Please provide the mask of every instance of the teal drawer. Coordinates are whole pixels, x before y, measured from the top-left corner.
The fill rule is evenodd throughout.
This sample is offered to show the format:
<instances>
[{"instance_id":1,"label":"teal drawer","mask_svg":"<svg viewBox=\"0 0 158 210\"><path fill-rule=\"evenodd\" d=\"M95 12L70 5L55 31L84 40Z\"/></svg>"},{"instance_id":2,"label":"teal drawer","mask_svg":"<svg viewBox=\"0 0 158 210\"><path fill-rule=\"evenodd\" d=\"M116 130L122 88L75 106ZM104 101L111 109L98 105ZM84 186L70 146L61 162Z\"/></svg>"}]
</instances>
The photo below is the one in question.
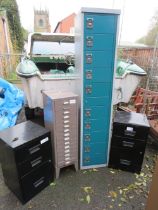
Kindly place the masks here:
<instances>
[{"instance_id":1,"label":"teal drawer","mask_svg":"<svg viewBox=\"0 0 158 210\"><path fill-rule=\"evenodd\" d=\"M93 69L95 67L110 67L112 62L113 62L114 56L114 51L112 50L106 50L102 51L85 51L84 54L84 67L85 69L89 68Z\"/></svg>"},{"instance_id":2,"label":"teal drawer","mask_svg":"<svg viewBox=\"0 0 158 210\"><path fill-rule=\"evenodd\" d=\"M83 137L83 142L85 143L89 142L90 143L97 143L101 142L103 143L108 142L108 132L109 132L106 128L105 130L99 131L90 131L84 132Z\"/></svg>"},{"instance_id":3,"label":"teal drawer","mask_svg":"<svg viewBox=\"0 0 158 210\"><path fill-rule=\"evenodd\" d=\"M84 116L85 120L88 119L100 119L104 117L105 119L109 117L109 104L107 104L103 106L85 106L84 109L83 113L84 111Z\"/></svg>"},{"instance_id":4,"label":"teal drawer","mask_svg":"<svg viewBox=\"0 0 158 210\"><path fill-rule=\"evenodd\" d=\"M104 141L104 143L94 143L84 142L83 147L83 151L84 155L86 153L91 155L92 156L94 154L104 154L106 153L106 149L107 145Z\"/></svg>"},{"instance_id":5,"label":"teal drawer","mask_svg":"<svg viewBox=\"0 0 158 210\"><path fill-rule=\"evenodd\" d=\"M107 159L106 154L96 154L90 155L85 153L86 154L83 154L82 162L83 160L82 166L86 166L84 167L93 165L95 166L96 165L107 164Z\"/></svg>"},{"instance_id":6,"label":"teal drawer","mask_svg":"<svg viewBox=\"0 0 158 210\"><path fill-rule=\"evenodd\" d=\"M109 104L111 104L111 97L109 96L108 98L107 96L101 97L95 97L85 96L84 99L84 104L85 108L87 106L103 106ZM109 111L110 113L110 110Z\"/></svg>"},{"instance_id":7,"label":"teal drawer","mask_svg":"<svg viewBox=\"0 0 158 210\"><path fill-rule=\"evenodd\" d=\"M101 143L91 143L87 142L85 143L84 141L83 148L83 162L84 166L92 165L105 164L106 164L107 160L107 151L108 145L107 147L107 142Z\"/></svg>"},{"instance_id":8,"label":"teal drawer","mask_svg":"<svg viewBox=\"0 0 158 210\"><path fill-rule=\"evenodd\" d=\"M94 14L85 13L84 18L84 33L116 33L116 29L117 17L119 15L117 15L111 14L113 15L107 14L98 14L92 13Z\"/></svg>"},{"instance_id":9,"label":"teal drawer","mask_svg":"<svg viewBox=\"0 0 158 210\"><path fill-rule=\"evenodd\" d=\"M115 35L107 33L109 34L85 34L84 39L84 48L85 52L87 50L93 50L91 51L98 50L105 50L114 49L115 42L114 37L114 36Z\"/></svg>"},{"instance_id":10,"label":"teal drawer","mask_svg":"<svg viewBox=\"0 0 158 210\"><path fill-rule=\"evenodd\" d=\"M83 124L84 128L83 126L84 133L88 131L93 131L106 130L108 127L109 121L108 117L106 120L105 118L99 119L94 119L86 120L84 117L84 122Z\"/></svg>"},{"instance_id":11,"label":"teal drawer","mask_svg":"<svg viewBox=\"0 0 158 210\"><path fill-rule=\"evenodd\" d=\"M110 83L92 83L90 82L85 85L84 86L84 97L107 97L111 96L112 88L112 83L108 82Z\"/></svg>"},{"instance_id":12,"label":"teal drawer","mask_svg":"<svg viewBox=\"0 0 158 210\"><path fill-rule=\"evenodd\" d=\"M84 70L84 82L85 84L89 82L104 82L104 83L108 82L112 82L113 80L113 66L111 67L101 67L95 68L97 67L90 69L92 68L88 68Z\"/></svg>"}]
</instances>

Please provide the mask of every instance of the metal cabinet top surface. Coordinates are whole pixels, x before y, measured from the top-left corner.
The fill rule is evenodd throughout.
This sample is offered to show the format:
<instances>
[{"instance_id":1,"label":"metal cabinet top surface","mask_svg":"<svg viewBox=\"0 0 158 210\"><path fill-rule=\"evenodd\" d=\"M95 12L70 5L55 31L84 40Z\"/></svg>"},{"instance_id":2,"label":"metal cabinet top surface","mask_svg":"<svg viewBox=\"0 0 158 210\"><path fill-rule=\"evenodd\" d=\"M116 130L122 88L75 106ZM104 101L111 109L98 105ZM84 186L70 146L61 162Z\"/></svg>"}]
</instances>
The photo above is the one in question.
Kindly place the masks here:
<instances>
[{"instance_id":1,"label":"metal cabinet top surface","mask_svg":"<svg viewBox=\"0 0 158 210\"><path fill-rule=\"evenodd\" d=\"M83 7L82 9L81 7L81 12L84 13L102 13L106 14L104 13L109 14L114 14L119 15L121 12L121 10L112 9L100 8L95 8Z\"/></svg>"},{"instance_id":2,"label":"metal cabinet top surface","mask_svg":"<svg viewBox=\"0 0 158 210\"><path fill-rule=\"evenodd\" d=\"M37 124L36 124L31 121L27 121L22 123L21 123L10 128L8 128L0 132L0 139L12 148L16 148L27 143L32 140L37 138L48 133L49 131L49 130Z\"/></svg>"},{"instance_id":3,"label":"metal cabinet top surface","mask_svg":"<svg viewBox=\"0 0 158 210\"><path fill-rule=\"evenodd\" d=\"M54 100L57 99L64 99L70 97L75 97L79 96L71 92L52 92L51 90L49 91L44 91L43 93L48 96L52 99Z\"/></svg>"},{"instance_id":4,"label":"metal cabinet top surface","mask_svg":"<svg viewBox=\"0 0 158 210\"><path fill-rule=\"evenodd\" d=\"M146 127L150 127L146 116L145 114L137 113L133 112L117 111L115 115L114 122L114 123L129 124L142 126Z\"/></svg>"}]
</instances>

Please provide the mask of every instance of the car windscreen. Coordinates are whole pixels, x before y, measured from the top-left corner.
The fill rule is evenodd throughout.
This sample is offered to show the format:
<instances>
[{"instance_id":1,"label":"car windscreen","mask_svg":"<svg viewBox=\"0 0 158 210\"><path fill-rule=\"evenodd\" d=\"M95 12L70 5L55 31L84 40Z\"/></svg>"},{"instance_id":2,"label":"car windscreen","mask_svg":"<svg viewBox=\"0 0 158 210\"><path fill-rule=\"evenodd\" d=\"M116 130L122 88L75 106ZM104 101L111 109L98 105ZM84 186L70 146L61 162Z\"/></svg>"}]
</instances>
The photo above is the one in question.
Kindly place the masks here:
<instances>
[{"instance_id":1,"label":"car windscreen","mask_svg":"<svg viewBox=\"0 0 158 210\"><path fill-rule=\"evenodd\" d=\"M45 41L34 41L33 43L32 50L32 54L36 54L41 55L41 54L45 55L60 54L74 54L74 43L55 42Z\"/></svg>"}]
</instances>

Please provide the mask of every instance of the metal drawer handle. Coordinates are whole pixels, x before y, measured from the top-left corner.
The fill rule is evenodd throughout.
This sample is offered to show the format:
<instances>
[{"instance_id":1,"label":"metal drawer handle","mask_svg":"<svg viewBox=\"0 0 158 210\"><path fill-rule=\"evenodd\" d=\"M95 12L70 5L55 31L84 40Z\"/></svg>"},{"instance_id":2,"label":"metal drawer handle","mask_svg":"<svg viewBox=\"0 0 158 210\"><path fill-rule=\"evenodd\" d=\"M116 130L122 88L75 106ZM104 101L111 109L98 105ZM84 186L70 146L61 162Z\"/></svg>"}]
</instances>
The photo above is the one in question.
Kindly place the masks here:
<instances>
[{"instance_id":1,"label":"metal drawer handle","mask_svg":"<svg viewBox=\"0 0 158 210\"><path fill-rule=\"evenodd\" d=\"M64 154L65 157L70 157L70 153L66 153L68 154Z\"/></svg>"},{"instance_id":2,"label":"metal drawer handle","mask_svg":"<svg viewBox=\"0 0 158 210\"><path fill-rule=\"evenodd\" d=\"M92 86L87 86L86 89L86 94L92 94Z\"/></svg>"},{"instance_id":3,"label":"metal drawer handle","mask_svg":"<svg viewBox=\"0 0 158 210\"><path fill-rule=\"evenodd\" d=\"M67 111L64 111L64 114L69 114L71 112Z\"/></svg>"},{"instance_id":4,"label":"metal drawer handle","mask_svg":"<svg viewBox=\"0 0 158 210\"><path fill-rule=\"evenodd\" d=\"M130 142L124 141L122 142L124 147L128 147L133 148L135 143L134 142Z\"/></svg>"},{"instance_id":5,"label":"metal drawer handle","mask_svg":"<svg viewBox=\"0 0 158 210\"><path fill-rule=\"evenodd\" d=\"M34 167L42 162L42 157L40 157L36 159L32 161L31 162L31 166Z\"/></svg>"},{"instance_id":6,"label":"metal drawer handle","mask_svg":"<svg viewBox=\"0 0 158 210\"><path fill-rule=\"evenodd\" d=\"M89 47L93 47L93 36L87 36L86 39L86 46Z\"/></svg>"},{"instance_id":7,"label":"metal drawer handle","mask_svg":"<svg viewBox=\"0 0 158 210\"><path fill-rule=\"evenodd\" d=\"M92 70L87 70L86 73L86 79L91 80L92 78Z\"/></svg>"},{"instance_id":8,"label":"metal drawer handle","mask_svg":"<svg viewBox=\"0 0 158 210\"><path fill-rule=\"evenodd\" d=\"M71 126L67 125L64 125L64 128L69 128Z\"/></svg>"},{"instance_id":9,"label":"metal drawer handle","mask_svg":"<svg viewBox=\"0 0 158 210\"><path fill-rule=\"evenodd\" d=\"M63 119L69 119L71 117L67 115L63 117L65 118Z\"/></svg>"},{"instance_id":10,"label":"metal drawer handle","mask_svg":"<svg viewBox=\"0 0 158 210\"><path fill-rule=\"evenodd\" d=\"M131 132L132 131L126 131L124 132L125 136L129 136L134 137L136 133L135 131Z\"/></svg>"},{"instance_id":11,"label":"metal drawer handle","mask_svg":"<svg viewBox=\"0 0 158 210\"><path fill-rule=\"evenodd\" d=\"M40 186L44 181L44 177L41 177L40 179L33 183L34 187L36 188Z\"/></svg>"},{"instance_id":12,"label":"metal drawer handle","mask_svg":"<svg viewBox=\"0 0 158 210\"><path fill-rule=\"evenodd\" d=\"M86 22L86 26L88 29L92 29L93 27L93 22L94 22L93 18L87 18Z\"/></svg>"},{"instance_id":13,"label":"metal drawer handle","mask_svg":"<svg viewBox=\"0 0 158 210\"><path fill-rule=\"evenodd\" d=\"M90 153L90 147L88 146L84 148L86 149L84 151L88 153L89 151Z\"/></svg>"},{"instance_id":14,"label":"metal drawer handle","mask_svg":"<svg viewBox=\"0 0 158 210\"><path fill-rule=\"evenodd\" d=\"M90 117L91 115L91 109L85 109L85 115L86 117Z\"/></svg>"},{"instance_id":15,"label":"metal drawer handle","mask_svg":"<svg viewBox=\"0 0 158 210\"><path fill-rule=\"evenodd\" d=\"M70 103L68 101L64 101L63 105L64 104L65 105Z\"/></svg>"},{"instance_id":16,"label":"metal drawer handle","mask_svg":"<svg viewBox=\"0 0 158 210\"><path fill-rule=\"evenodd\" d=\"M86 157L84 160L85 163L89 163L90 161L90 157Z\"/></svg>"},{"instance_id":17,"label":"metal drawer handle","mask_svg":"<svg viewBox=\"0 0 158 210\"><path fill-rule=\"evenodd\" d=\"M37 145L33 147L29 148L29 153L32 154L33 154L40 150L40 144Z\"/></svg>"},{"instance_id":18,"label":"metal drawer handle","mask_svg":"<svg viewBox=\"0 0 158 210\"><path fill-rule=\"evenodd\" d=\"M84 136L85 141L90 141L91 139L89 134L88 134Z\"/></svg>"},{"instance_id":19,"label":"metal drawer handle","mask_svg":"<svg viewBox=\"0 0 158 210\"><path fill-rule=\"evenodd\" d=\"M70 110L70 107L63 107L63 110Z\"/></svg>"},{"instance_id":20,"label":"metal drawer handle","mask_svg":"<svg viewBox=\"0 0 158 210\"><path fill-rule=\"evenodd\" d=\"M93 60L93 55L91 54L86 54L86 64L92 64Z\"/></svg>"},{"instance_id":21,"label":"metal drawer handle","mask_svg":"<svg viewBox=\"0 0 158 210\"><path fill-rule=\"evenodd\" d=\"M124 165L129 166L131 165L131 161L126 160L124 159L120 159L120 164Z\"/></svg>"},{"instance_id":22,"label":"metal drawer handle","mask_svg":"<svg viewBox=\"0 0 158 210\"><path fill-rule=\"evenodd\" d=\"M86 123L85 125L85 129L90 129L91 127L90 123Z\"/></svg>"},{"instance_id":23,"label":"metal drawer handle","mask_svg":"<svg viewBox=\"0 0 158 210\"><path fill-rule=\"evenodd\" d=\"M70 153L70 150L68 148L66 151L65 149L65 154L68 153Z\"/></svg>"},{"instance_id":24,"label":"metal drawer handle","mask_svg":"<svg viewBox=\"0 0 158 210\"><path fill-rule=\"evenodd\" d=\"M134 137L136 133L137 132L133 130L133 127L127 127L125 131L124 132L125 135L128 136Z\"/></svg>"}]
</instances>

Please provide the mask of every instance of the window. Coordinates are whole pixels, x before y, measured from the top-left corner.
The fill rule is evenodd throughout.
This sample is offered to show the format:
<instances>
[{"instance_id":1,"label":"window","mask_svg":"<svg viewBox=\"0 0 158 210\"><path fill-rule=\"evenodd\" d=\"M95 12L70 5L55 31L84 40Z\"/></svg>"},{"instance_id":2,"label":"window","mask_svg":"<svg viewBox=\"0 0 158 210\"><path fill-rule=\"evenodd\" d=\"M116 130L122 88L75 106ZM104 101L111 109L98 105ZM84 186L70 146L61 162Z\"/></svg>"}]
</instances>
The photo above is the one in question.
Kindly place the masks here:
<instances>
[{"instance_id":1,"label":"window","mask_svg":"<svg viewBox=\"0 0 158 210\"><path fill-rule=\"evenodd\" d=\"M43 19L40 19L39 22L39 26L42 27L44 26L44 22Z\"/></svg>"},{"instance_id":2,"label":"window","mask_svg":"<svg viewBox=\"0 0 158 210\"><path fill-rule=\"evenodd\" d=\"M34 41L33 44L32 50L32 54L41 54L45 55L58 54L58 55L60 54L64 55L62 54L74 54L74 43L68 43L60 42L62 43L57 42L43 41Z\"/></svg>"}]
</instances>

